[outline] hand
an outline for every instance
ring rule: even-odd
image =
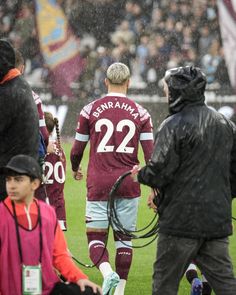
[[[141,168],[137,165],[133,166],[133,167],[131,171],[131,176],[135,182],[136,180],[137,182],[137,175],[139,171]]]
[[[50,141],[49,142],[47,146],[47,153],[53,153],[59,156],[61,156],[61,152],[58,147],[55,143],[56,142]]]
[[[50,140],[47,146],[47,153],[54,153],[54,143],[51,141]]]
[[[77,171],[73,171],[73,176],[75,180],[82,180],[83,178],[83,173],[81,167],[80,165]]]
[[[81,279],[77,281],[77,284],[80,288],[82,293],[83,292],[85,291],[85,287],[87,286],[92,288],[94,294],[98,294],[102,295],[102,291],[101,287],[87,279]]]
[[[57,145],[54,143],[54,153],[59,156],[61,156],[61,152]]]
[[[147,204],[149,208],[154,210],[154,212],[157,212],[157,207],[154,203],[153,200],[154,200],[155,194],[153,190],[151,190],[151,192],[148,197]]]

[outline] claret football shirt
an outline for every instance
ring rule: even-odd
[[[125,172],[129,171],[134,165],[139,164],[138,153],[139,142],[141,143],[146,162],[150,159],[153,148],[153,132],[151,118],[147,110],[135,102],[124,95],[119,93],[110,93],[104,97],[95,101],[85,106],[80,113],[77,126],[75,140],[71,153],[71,159],[73,172],[78,169],[86,143],[90,140],[90,151],[87,178],[88,200],[107,200],[110,191],[117,178]],[[123,197],[138,197],[140,193],[139,183],[133,181],[131,177],[127,177],[117,192],[118,196]]]

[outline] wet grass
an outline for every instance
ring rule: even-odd
[[[65,195],[67,214],[68,231],[66,233],[69,248],[75,257],[84,263],[91,264],[88,253],[87,240],[85,232],[85,223],[84,221],[86,193],[86,186],[85,179],[79,182],[75,181],[72,177],[69,155],[71,144],[67,142],[64,146],[67,158],[67,178],[65,188]],[[156,247],[156,240],[154,243],[144,248],[134,250],[134,257],[126,288],[126,295],[151,295],[152,273],[152,268],[155,257]],[[149,222],[153,216],[153,214],[146,206],[146,197],[149,193],[149,188],[142,186],[142,195],[139,212],[138,223],[138,227],[141,228]],[[80,267],[89,277],[93,281],[101,285],[102,283],[102,277],[99,271],[95,268],[90,269],[80,266]],[[233,259],[235,270],[236,272],[236,223],[234,229],[234,234],[231,238],[230,247],[230,251]],[[178,295],[190,295],[190,287],[185,278],[182,279]],[[115,249],[111,233],[110,235],[108,245],[110,256],[111,265],[114,266],[114,259]],[[88,149],[86,149],[82,163],[82,166],[85,176],[88,158]],[[233,216],[236,216],[236,206],[234,200]],[[136,242],[135,245],[141,244]],[[140,242],[145,242],[145,239]]]

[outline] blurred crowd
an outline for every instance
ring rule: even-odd
[[[225,63],[219,28],[217,5],[216,0],[125,0],[121,1],[109,0],[58,0],[68,19],[72,30],[80,41],[80,51],[86,62],[86,67],[84,72],[72,86],[76,94],[83,98],[89,97],[94,98],[98,97],[105,91],[103,82],[106,68],[114,61],[119,61],[128,65],[132,71],[131,88],[140,89],[149,94],[161,92],[161,85],[160,81],[167,69],[183,65],[195,65],[201,67],[206,74],[210,89],[230,89],[230,84]],[[35,83],[47,81],[47,71],[44,65],[37,36],[34,1],[0,0],[0,37],[8,38],[14,46],[22,51],[27,61],[26,68],[26,75]]]

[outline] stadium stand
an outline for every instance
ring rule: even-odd
[[[104,90],[103,81],[106,67],[116,60],[127,64],[132,69],[131,90],[149,94],[162,93],[160,80],[167,69],[183,65],[193,65],[200,66],[207,75],[209,88],[218,91],[231,92],[230,84],[224,59],[219,27],[217,5],[215,0],[195,0],[191,1],[183,0],[126,0],[122,1],[108,0],[58,0],[69,21],[71,28],[80,41],[80,53],[86,60],[86,69],[77,81],[72,84],[75,95],[84,98],[88,96],[95,98],[100,96]],[[48,70],[45,66],[40,50],[40,46],[37,36],[34,1],[26,0],[17,1],[11,0],[4,1],[0,0],[0,37],[9,39],[17,49],[22,51],[26,60],[26,77],[33,87],[46,87]]]

